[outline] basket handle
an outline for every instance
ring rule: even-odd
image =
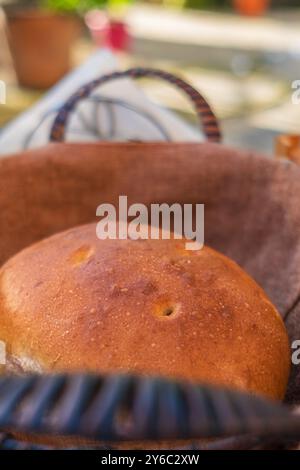
[[[133,78],[150,77],[162,79],[174,85],[185,92],[193,103],[200,122],[200,127],[203,131],[209,141],[216,142],[220,142],[221,138],[221,133],[218,121],[208,103],[200,93],[190,85],[183,80],[169,73],[157,69],[147,68],[132,68],[125,71],[119,71],[104,75],[82,86],[77,92],[72,95],[60,109],[54,121],[50,134],[50,142],[64,142],[65,131],[70,114],[81,99],[87,98],[97,87],[112,80],[127,77]]]
[[[269,439],[286,437],[300,439],[300,419],[281,404],[241,392],[182,381],[151,377],[118,374],[112,375],[66,375],[54,375],[0,376],[0,433],[8,431],[17,433],[65,436],[78,436],[108,443],[114,441],[183,440],[244,435],[250,435]]]

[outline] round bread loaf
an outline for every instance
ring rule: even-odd
[[[282,319],[261,288],[236,264],[226,257],[207,247],[197,251],[185,250],[185,240],[99,240],[96,236],[96,223],[72,229],[46,239],[27,248],[9,260],[0,270],[0,339],[6,342],[8,357],[7,368],[16,371],[89,371],[106,372],[127,371],[145,374],[163,375],[236,388],[278,399],[283,399],[289,374],[289,343]]]

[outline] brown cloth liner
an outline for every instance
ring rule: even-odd
[[[43,148],[0,159],[0,264],[22,248],[49,235],[76,225],[96,220],[96,207],[106,201],[118,205],[118,195],[128,195],[128,205],[136,202],[148,205],[152,203],[205,203],[205,242],[234,259],[263,287],[285,320],[291,341],[300,337],[300,168],[292,162],[275,160],[250,152],[241,151],[210,143],[197,144],[189,143],[111,143],[65,144],[51,144]],[[286,401],[291,404],[300,404],[300,366],[293,366]]]

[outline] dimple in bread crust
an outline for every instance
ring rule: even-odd
[[[50,371],[134,372],[144,374],[161,375],[226,386],[264,395],[276,399],[283,399],[289,374],[289,344],[284,325],[278,313],[261,288],[237,265],[226,257],[207,247],[197,251],[185,251],[185,240],[99,240],[96,236],[96,224],[88,224],[53,236],[27,248],[10,259],[0,270],[0,339],[6,342],[8,355],[20,364],[34,364],[34,370]]]

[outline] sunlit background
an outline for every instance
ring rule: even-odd
[[[0,1],[0,79],[7,84],[7,97],[5,105],[0,105],[0,128],[25,109],[29,107],[68,72],[69,68],[78,67],[97,49],[110,47],[117,56],[121,67],[136,65],[154,66],[178,73],[199,89],[206,97],[221,120],[226,143],[271,153],[275,134],[282,132],[300,133],[300,106],[292,103],[292,82],[300,78],[300,11],[299,0],[154,0],[146,2],[119,0],[102,1],[94,0],[51,0],[6,2]],[[193,124],[194,118],[190,105],[182,96],[159,82],[146,80],[142,85],[152,99],[173,109]]]

